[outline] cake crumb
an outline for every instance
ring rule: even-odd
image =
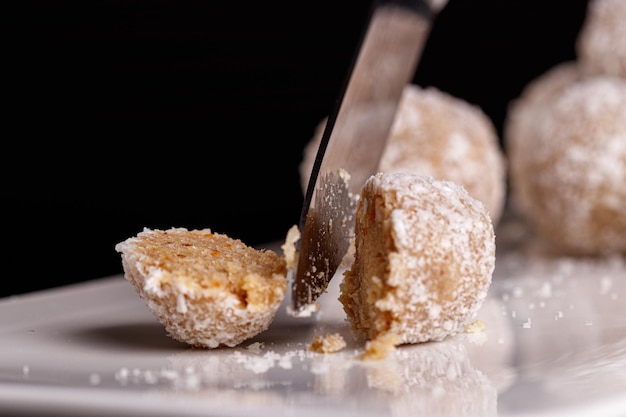
[[[321,353],[333,353],[338,351],[346,347],[346,343],[344,338],[340,334],[336,333],[328,333],[323,336],[316,335],[314,338],[312,343],[309,348],[310,351]]]
[[[254,353],[261,353],[264,343],[260,342],[254,342],[247,346],[247,350]]]
[[[310,317],[319,310],[320,306],[319,302],[314,302],[309,304],[303,305],[299,310],[290,305],[286,307],[287,314],[291,316],[301,318],[306,317]]]
[[[465,325],[465,332],[468,333],[477,333],[485,331],[487,327],[485,323],[480,320],[476,320],[472,322]]]
[[[383,360],[390,352],[394,351],[396,346],[401,342],[401,336],[394,333],[384,333],[374,339],[367,342],[365,346],[365,351],[358,358],[365,361],[376,360]]]
[[[301,235],[297,225],[293,225],[288,231],[285,242],[281,246],[285,259],[288,269],[295,268],[298,252],[297,254],[296,245],[297,241],[300,239]]]

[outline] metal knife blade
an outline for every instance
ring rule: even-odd
[[[352,239],[357,196],[368,177],[376,172],[403,89],[411,81],[435,16],[447,1],[421,0],[374,0],[368,24],[347,81],[333,112],[329,115],[310,177],[299,223],[301,237],[298,243],[298,261],[292,272],[292,305],[289,309],[290,314],[298,317],[309,316],[318,309],[316,300],[326,289],[349,248]]]

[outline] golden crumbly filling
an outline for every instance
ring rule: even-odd
[[[176,285],[182,285],[193,291],[204,290],[223,290],[238,295],[244,304],[255,304],[267,299],[272,294],[265,283],[265,278],[274,274],[286,275],[286,265],[274,251],[260,251],[246,245],[242,242],[217,233],[213,233],[208,229],[188,231],[183,229],[172,229],[165,231],[157,230],[142,234],[133,242],[135,255],[141,258],[142,268],[147,271],[155,267],[163,272],[162,285],[174,284],[173,279]]]
[[[368,341],[365,346],[365,351],[358,358],[365,361],[383,360],[391,352],[395,350],[396,345],[401,344],[401,338],[399,335],[392,333],[385,333],[380,335],[379,335],[374,339]]]

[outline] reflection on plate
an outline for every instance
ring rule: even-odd
[[[337,298],[340,277],[336,277],[320,300],[321,307],[315,318],[295,319],[281,310],[270,329],[236,348],[210,350],[194,349],[170,339],[122,276],[0,300],[0,414],[22,415],[102,416],[106,415],[249,416],[429,416],[585,416],[590,414],[614,417],[626,417],[626,260],[622,256],[595,260],[550,256],[530,245],[509,241],[501,243],[491,291],[477,318],[487,325],[483,331],[458,334],[442,342],[402,346],[381,362],[362,362],[356,358],[363,347],[354,339]],[[329,354],[314,353],[307,349],[315,334],[340,333],[349,345],[340,352]]]

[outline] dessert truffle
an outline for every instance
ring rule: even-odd
[[[125,278],[132,284],[151,312],[164,326],[172,338],[196,347],[213,348],[220,346],[234,346],[260,333],[268,328],[284,298],[287,288],[287,264],[285,259],[272,250],[259,250],[248,246],[236,239],[213,232],[209,229],[195,230],[176,228],[165,230],[153,230],[146,228],[135,236],[117,244],[115,248],[121,255]]]
[[[485,204],[495,225],[499,220],[504,207],[506,195],[506,164],[497,133],[492,122],[480,108],[476,106],[433,87],[424,88],[410,83],[405,88],[377,171],[388,173],[407,172],[452,181],[465,187],[470,194]],[[313,137],[305,148],[300,168],[301,186],[305,190],[325,125],[324,120],[318,127]],[[355,121],[367,120],[367,112],[373,109],[362,109],[362,118],[354,117]]]
[[[607,76],[585,77],[564,86],[526,108],[535,107],[531,112],[533,127],[518,137],[512,132],[512,136],[506,138],[508,157],[511,168],[510,174],[512,201],[516,201],[516,208],[529,223],[541,239],[559,251],[575,255],[594,255],[617,252],[626,254],[626,79]],[[510,117],[516,118],[523,108],[512,108]]]
[[[469,195],[463,187],[452,182],[409,173],[378,173],[368,179],[360,195],[356,215],[354,263],[344,273],[339,299],[353,330],[367,340],[394,340],[395,344],[415,343],[441,340],[464,329],[464,325],[472,321],[487,295],[495,265],[495,237],[491,219],[484,204]]]
[[[579,66],[576,61],[566,61],[553,66],[529,82],[523,89],[520,95],[509,103],[503,127],[503,144],[507,155],[509,174],[509,184],[513,191],[509,195],[509,204],[513,210],[522,210],[518,207],[529,199],[525,196],[528,192],[525,187],[526,183],[518,180],[529,173],[524,172],[525,168],[522,156],[530,153],[537,142],[533,139],[538,125],[537,118],[552,105],[552,98],[570,85],[581,79]]]
[[[588,3],[586,16],[577,38],[575,45],[578,59],[585,74],[590,75],[611,75],[626,78],[626,2],[622,0],[592,0]]]

